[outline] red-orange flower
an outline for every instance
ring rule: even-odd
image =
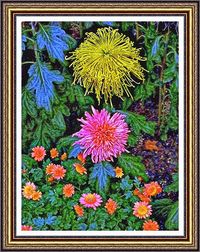
[[[83,164],[85,164],[85,160],[86,160],[83,155],[83,153],[79,153],[77,157],[79,161]]]
[[[158,231],[159,230],[159,226],[157,222],[156,221],[148,220],[149,221],[145,221],[143,224],[143,230],[148,231]]]
[[[40,200],[41,196],[42,198],[42,193],[39,191],[34,191],[32,195],[32,200],[36,201]]]
[[[60,159],[63,161],[67,159],[67,153],[64,153],[62,154]]]
[[[75,193],[74,186],[71,184],[66,184],[63,188],[63,192],[64,196],[68,198],[73,197],[71,196]]]
[[[38,147],[34,147],[32,150],[32,157],[37,161],[42,161],[44,158],[46,154],[46,152],[45,148],[41,146],[37,146]]]
[[[158,146],[156,146],[157,142],[157,141],[146,140],[144,146],[145,149],[151,151],[159,151],[160,150]]]
[[[111,215],[116,211],[117,207],[117,203],[113,200],[112,200],[110,197],[106,203],[105,207],[108,213]]]
[[[64,166],[59,165],[55,165],[52,171],[52,174],[53,178],[59,180],[59,179],[63,179],[65,175],[66,171],[63,167]]]
[[[85,174],[87,174],[87,172],[86,168],[82,165],[78,163],[76,163],[73,165],[78,173],[82,175]]]
[[[143,191],[140,191],[137,187],[133,192],[134,195],[138,196],[139,199],[144,202],[150,202],[151,200],[148,196],[143,193]]]
[[[75,205],[74,208],[75,211],[78,216],[81,217],[84,215],[84,210],[81,206],[77,205]]]
[[[56,148],[52,148],[50,151],[50,154],[51,158],[54,158],[58,157],[59,153]]]
[[[162,192],[162,187],[156,182],[150,182],[152,183],[145,184],[144,187],[144,194],[148,196],[154,196]]]
[[[51,175],[53,171],[53,170],[56,165],[52,163],[50,163],[46,168],[46,173],[47,175]]]
[[[22,231],[31,231],[32,230],[32,226],[24,225],[22,225],[21,228]]]
[[[141,194],[138,195],[139,199],[144,202],[148,202],[147,203],[151,202],[151,199],[147,196],[141,193]]]

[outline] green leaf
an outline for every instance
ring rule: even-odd
[[[128,137],[128,144],[130,147],[134,147],[137,143],[139,138],[137,137],[139,136],[137,136],[132,133],[132,135],[131,133]]]
[[[22,157],[22,165],[26,167],[24,168],[32,168],[32,167],[37,165],[37,163],[33,158],[28,155],[23,154]]]
[[[66,148],[70,146],[76,141],[79,139],[76,137],[69,136],[61,138],[57,143],[57,146],[58,150],[62,148],[62,147]]]
[[[123,168],[126,175],[130,174],[131,175],[135,177],[136,176],[141,176],[144,180],[146,182],[148,181],[148,177],[145,172],[145,167],[143,163],[142,162],[142,158],[139,156],[134,156],[130,154],[123,154],[118,158],[118,162],[119,166]]]
[[[169,185],[165,187],[164,191],[167,192],[178,192],[179,187],[178,174],[174,174],[173,177],[173,182]]]
[[[122,106],[122,110],[126,111],[132,104],[133,102],[131,98],[126,97],[123,99]]]
[[[145,117],[146,116],[140,115],[136,114],[138,113],[130,112],[126,112],[125,114],[127,115],[126,120],[131,127],[135,135],[139,135],[142,132],[146,133],[152,136],[154,136],[155,132],[156,122],[151,121],[147,121]]]
[[[173,201],[172,200],[168,198],[163,198],[165,199],[161,199],[157,200],[151,202],[153,203],[151,203],[153,208],[154,214],[157,216],[164,216],[162,217],[166,218],[168,214],[171,209],[171,207],[173,203]]]
[[[178,230],[178,214],[179,216],[178,209],[178,202],[175,202],[171,207],[171,211],[170,209],[169,213],[167,217],[167,220],[165,222],[165,226],[167,230]]]
[[[37,111],[36,101],[35,101],[34,97],[31,93],[27,88],[24,88],[23,92],[22,93],[22,108],[24,113],[26,111],[31,117],[36,118],[38,114]]]

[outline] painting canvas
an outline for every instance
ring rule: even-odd
[[[97,20],[93,17],[90,21],[78,20],[69,21],[39,20],[25,21],[21,22],[20,32],[21,46],[18,50],[21,70],[20,78],[21,92],[21,150],[21,166],[18,170],[19,185],[18,204],[19,209],[18,228],[26,235],[35,231],[117,231],[129,231],[133,234],[138,231],[154,234],[163,231],[180,231],[180,215],[183,211],[179,211],[182,192],[179,196],[181,170],[184,165],[179,166],[180,155],[179,114],[180,79],[180,39],[180,26],[178,21],[163,21],[162,17],[158,21],[133,20],[121,21],[108,17]]]

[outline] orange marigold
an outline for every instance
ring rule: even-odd
[[[28,199],[32,199],[32,196],[36,189],[36,187],[34,183],[28,182],[27,182],[23,188],[22,191],[23,189],[23,196]]]
[[[46,173],[47,175],[51,175],[53,172],[53,170],[56,165],[52,163],[50,163],[46,168]]]
[[[71,184],[66,184],[63,188],[63,192],[64,196],[68,198],[73,197],[71,196],[75,193],[74,186]]]
[[[162,192],[162,187],[156,182],[150,182],[152,183],[145,184],[144,187],[144,194],[148,196],[154,196]]]
[[[42,198],[42,193],[39,191],[34,191],[32,195],[32,200],[36,201],[40,200],[41,196]]]
[[[48,182],[52,183],[54,181],[54,177],[52,176],[51,175],[48,179]]]
[[[160,150],[158,146],[156,146],[157,142],[157,141],[146,140],[144,146],[145,149],[151,151],[159,151]]]
[[[158,231],[159,230],[159,226],[157,222],[156,221],[148,220],[149,221],[145,221],[143,224],[143,230],[148,231]]]
[[[59,180],[59,179],[63,179],[65,175],[66,171],[63,166],[59,165],[55,165],[52,171],[52,174],[53,178]]]
[[[67,153],[64,153],[62,154],[60,159],[63,161],[67,159]]]
[[[41,146],[36,146],[38,147],[34,147],[32,150],[32,154],[31,154],[33,158],[37,161],[42,161],[44,158],[46,154],[46,152],[45,148]]]
[[[82,165],[78,163],[76,163],[73,165],[78,173],[82,175],[85,174],[87,174],[87,172],[86,168]]]
[[[81,217],[84,215],[84,210],[81,206],[77,205],[75,205],[74,208],[75,211],[78,216]]]
[[[112,200],[110,197],[106,203],[105,207],[107,211],[110,215],[114,214],[115,210],[116,212],[117,207],[117,203],[113,200]]]
[[[50,154],[51,158],[54,158],[58,157],[59,153],[56,148],[52,148],[50,151]]]
[[[85,160],[86,160],[83,155],[83,153],[79,153],[77,157],[79,161],[83,164],[85,164]]]
[[[118,167],[115,168],[115,173],[117,178],[122,178],[122,177],[124,174],[122,168]]]

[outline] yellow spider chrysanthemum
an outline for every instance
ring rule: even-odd
[[[140,80],[144,80],[144,69],[140,66],[139,60],[146,60],[140,56],[140,49],[133,48],[133,42],[126,36],[118,32],[118,30],[106,27],[98,29],[96,33],[90,32],[85,34],[88,36],[72,54],[68,59],[73,60],[72,64],[74,71],[74,84],[78,83],[86,89],[86,94],[95,92],[99,103],[102,95],[104,95],[105,103],[109,100],[111,101],[113,94],[121,98],[125,92],[127,96],[132,97],[129,89],[134,83],[133,75]]]

